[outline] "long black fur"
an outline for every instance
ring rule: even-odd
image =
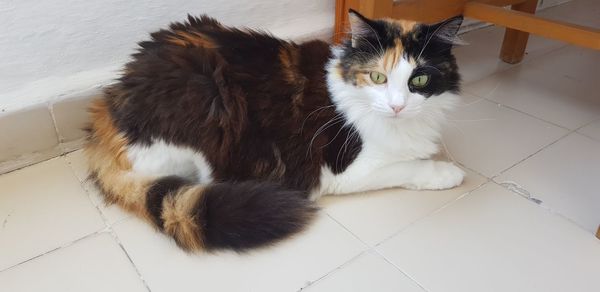
[[[197,221],[203,230],[205,247],[210,250],[223,249],[230,249],[241,251],[273,243],[299,231],[312,219],[317,209],[311,201],[305,198],[305,192],[288,190],[275,183],[265,182],[243,182],[239,183],[222,183],[211,185],[204,191],[202,199],[197,204]]]

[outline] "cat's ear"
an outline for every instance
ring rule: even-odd
[[[376,38],[375,31],[371,25],[371,21],[356,11],[350,8],[349,13],[349,19],[350,27],[351,41],[352,47],[357,47],[358,43],[362,40],[366,38],[372,36]]]
[[[435,24],[431,25],[429,31],[433,32],[434,36],[438,41],[452,45],[461,45],[466,43],[457,36],[458,31],[463,21],[463,16],[457,16]]]

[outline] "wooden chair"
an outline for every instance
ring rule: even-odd
[[[520,62],[523,58],[530,33],[584,47],[600,50],[600,29],[582,26],[560,21],[541,18],[534,15],[538,0],[395,0],[336,0],[336,13],[334,41],[339,42],[343,37],[346,30],[348,11],[351,8],[370,18],[392,18],[413,20],[428,23],[433,23],[442,21],[453,16],[459,15],[506,27],[500,58],[505,62],[513,64]],[[503,6],[511,5],[511,10],[504,9]]]

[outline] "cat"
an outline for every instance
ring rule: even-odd
[[[189,17],[186,23],[172,23],[169,28],[152,33],[151,40],[139,42],[139,49],[125,66],[122,75],[90,108],[91,122],[84,152],[88,160],[90,175],[108,203],[114,203],[144,219],[169,236],[185,251],[246,250],[272,244],[304,229],[319,211],[314,201],[324,194],[343,194],[397,187],[418,190],[437,190],[455,187],[463,182],[464,172],[451,162],[429,160],[437,152],[444,113],[454,105],[461,85],[457,65],[451,51],[462,17],[458,16],[437,24],[429,25],[401,20],[371,20],[351,9],[349,38],[337,46],[317,40],[298,43],[282,40],[263,32],[227,27],[207,16]]]

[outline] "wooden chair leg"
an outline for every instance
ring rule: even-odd
[[[600,239],[600,224],[596,233],[596,237],[599,239]]]
[[[507,28],[505,33],[500,55],[501,60],[507,63],[514,64],[519,63],[523,59],[528,40],[529,33]],[[511,5],[511,9],[514,10],[529,13],[535,13],[538,0],[528,0],[518,4]]]
[[[336,5],[335,10],[335,18],[334,29],[333,42],[338,43],[342,40],[346,31],[346,27],[347,17],[346,15],[348,10],[348,0],[336,0],[335,5]]]
[[[339,43],[343,37],[347,29],[348,13],[348,9],[353,9],[359,12],[369,18],[376,18],[391,17],[394,0],[336,0],[335,22],[334,29],[334,35],[333,39],[335,43]]]
[[[388,17],[392,17],[392,12],[394,0],[361,0],[358,11],[365,16],[369,18],[374,19]]]

